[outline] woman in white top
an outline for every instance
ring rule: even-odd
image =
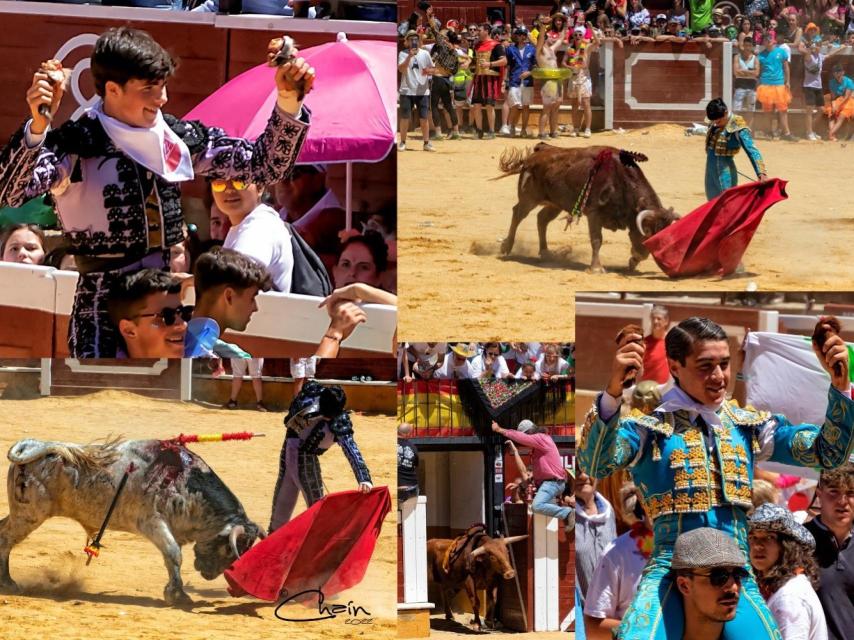
[[[567,377],[569,369],[569,362],[559,356],[559,348],[557,344],[551,343],[543,346],[543,352],[537,362],[536,370],[540,377],[545,380],[555,380]]]
[[[287,293],[291,290],[293,263],[293,251],[290,232],[274,209],[260,202],[263,191],[257,185],[238,180],[227,180],[213,179],[211,183],[212,194],[216,205],[232,224],[224,240],[224,248],[232,249],[256,260],[265,266],[272,277],[274,290]]]
[[[757,576],[757,583],[778,626],[783,640],[827,640],[828,634],[824,613],[816,592],[819,580],[818,567],[815,558],[815,540],[810,532],[796,521],[792,513],[779,505],[766,503],[756,508],[750,519],[749,537],[750,559]]]

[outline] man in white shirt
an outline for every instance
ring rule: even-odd
[[[475,378],[474,371],[468,359],[476,355],[476,346],[472,343],[459,343],[451,347],[451,352],[446,355],[443,365],[436,371],[435,378],[440,379],[452,379]]]
[[[420,37],[413,29],[406,33],[405,42],[406,48],[399,53],[398,62],[398,70],[401,76],[399,92],[400,96],[399,132],[400,140],[398,147],[399,151],[406,151],[406,140],[412,108],[418,108],[423,138],[423,150],[428,151],[434,151],[429,139],[429,121],[428,117],[430,88],[430,76],[434,68],[432,59],[428,51],[420,47]]]

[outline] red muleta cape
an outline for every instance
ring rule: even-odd
[[[231,595],[237,597],[249,594],[263,600],[276,601],[284,588],[292,595],[308,589],[321,589],[326,597],[343,591],[359,583],[364,577],[385,517],[390,512],[391,502],[388,487],[376,487],[368,494],[352,491],[329,494],[250,549],[224,572]]]
[[[763,182],[753,182],[731,188],[643,242],[661,269],[671,278],[708,274],[723,276],[733,273],[737,267],[767,209],[778,202],[787,199],[785,188],[787,182],[773,177]]]

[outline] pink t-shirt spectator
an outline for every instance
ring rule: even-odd
[[[545,433],[535,434],[526,434],[512,430],[506,430],[502,434],[517,444],[531,449],[533,458],[532,467],[534,481],[538,484],[547,480],[565,480],[565,470],[557,446],[549,435]]]

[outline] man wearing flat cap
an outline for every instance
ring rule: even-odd
[[[691,317],[674,326],[665,336],[665,353],[675,386],[664,395],[661,403],[649,416],[635,411],[621,418],[622,384],[642,370],[644,348],[641,335],[632,331],[621,333],[608,386],[588,413],[578,446],[579,465],[592,477],[605,478],[619,469],[628,468],[653,522],[654,550],[637,593],[617,632],[620,639],[669,640],[681,637],[682,612],[679,600],[668,596],[673,591],[670,555],[678,534],[702,527],[714,527],[733,537],[747,555],[748,510],[752,508],[752,488],[755,464],[764,460],[805,467],[832,469],[845,463],[854,448],[854,403],[850,395],[848,348],[839,336],[831,333],[821,349],[814,345],[814,353],[830,377],[824,425],[792,424],[785,416],[741,408],[726,398],[731,376],[729,347],[724,329],[708,318]],[[723,630],[726,640],[779,640],[780,634],[752,576],[745,579],[742,598],[751,604]],[[832,329],[825,323],[820,328],[826,332]]]
[[[672,565],[676,586],[683,599],[684,609],[684,634],[672,637],[687,640],[718,640],[724,637],[724,623],[733,620],[741,609],[746,609],[751,604],[740,600],[741,584],[750,574],[745,567],[746,558],[733,538],[716,529],[704,527],[679,535],[674,546]]]

